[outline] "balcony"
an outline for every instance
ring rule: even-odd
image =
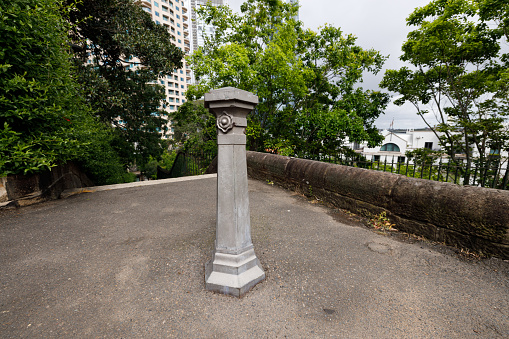
[[[151,5],[150,1],[145,0],[141,0],[136,2],[136,4],[140,5],[143,8],[147,8],[151,10],[152,8],[152,3]]]
[[[188,24],[185,22],[183,22],[183,27],[184,29],[188,29]]]

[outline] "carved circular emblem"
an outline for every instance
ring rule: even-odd
[[[217,118],[217,126],[223,133],[227,133],[229,130],[233,128],[233,117],[229,114],[225,112],[223,112],[222,115]]]

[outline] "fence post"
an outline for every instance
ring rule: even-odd
[[[213,257],[206,265],[205,276],[206,288],[213,291],[240,297],[256,284],[265,278],[265,274],[258,259],[255,254],[251,238],[250,215],[249,209],[246,152],[246,140],[247,114],[253,110],[258,102],[258,97],[249,92],[230,87],[225,87],[205,94],[205,105],[217,118],[218,135],[217,142],[218,146],[217,183],[217,216],[215,250]]]

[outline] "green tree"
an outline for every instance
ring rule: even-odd
[[[88,109],[72,76],[67,40],[68,23],[61,17],[61,2],[52,0],[13,0],[0,2],[0,163],[0,175],[36,173],[81,156],[85,153],[89,141],[82,138],[82,124],[92,122]]]
[[[203,151],[213,153],[217,152],[217,141],[216,120],[213,114],[203,106],[203,101],[199,100],[194,102],[188,101],[181,105],[178,110],[169,116],[172,121],[173,135],[173,147],[187,151]]]
[[[385,59],[376,51],[363,49],[355,45],[355,36],[343,34],[340,29],[325,25],[318,33],[308,30],[303,30],[300,23],[294,19],[298,7],[278,0],[248,0],[241,7],[241,14],[235,14],[227,7],[203,7],[199,12],[206,22],[217,26],[214,35],[205,38],[205,45],[194,53],[189,60],[199,82],[187,90],[188,100],[196,100],[209,90],[227,86],[232,86],[255,93],[259,98],[259,105],[249,117],[247,133],[249,147],[253,150],[262,150],[266,148],[275,148],[288,154],[309,155],[328,152],[335,152],[343,146],[346,137],[358,142],[366,141],[373,146],[382,140],[373,123],[387,105],[388,95],[378,92],[366,91],[359,87],[363,72],[378,72]]]
[[[78,68],[77,77],[85,92],[87,100],[99,119],[109,126],[115,126],[114,137],[111,143],[126,166],[135,162],[142,165],[152,157],[158,158],[162,153],[166,144],[160,138],[167,128],[166,113],[163,108],[165,96],[164,88],[156,83],[172,73],[175,69],[182,67],[183,52],[172,43],[172,37],[164,26],[158,25],[133,0],[84,0],[77,3],[76,10],[69,12],[69,20],[76,25],[71,35]]]
[[[394,103],[401,105],[408,101],[415,106],[417,112],[440,139],[441,146],[448,154],[452,162],[456,164],[460,161],[458,154],[466,155],[466,169],[464,173],[464,183],[470,183],[470,167],[474,162],[483,168],[490,159],[489,154],[491,149],[503,149],[508,147],[509,137],[507,126],[507,56],[500,53],[500,44],[505,25],[506,17],[497,28],[491,28],[486,21],[499,14],[498,5],[506,2],[493,1],[440,0],[436,0],[421,8],[417,8],[407,19],[407,24],[419,27],[408,34],[408,39],[402,46],[403,54],[400,59],[411,64],[413,68],[403,67],[398,70],[387,70],[380,86],[401,95]],[[437,126],[427,119],[431,106]],[[480,12],[480,3],[485,5],[484,10]]]

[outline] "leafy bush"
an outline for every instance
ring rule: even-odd
[[[0,175],[36,173],[81,156],[84,151],[85,141],[77,139],[81,127],[79,122],[89,109],[80,98],[79,91],[71,75],[70,57],[66,37],[67,25],[60,15],[61,5],[60,1],[48,0],[13,0],[0,2],[0,167]]]

